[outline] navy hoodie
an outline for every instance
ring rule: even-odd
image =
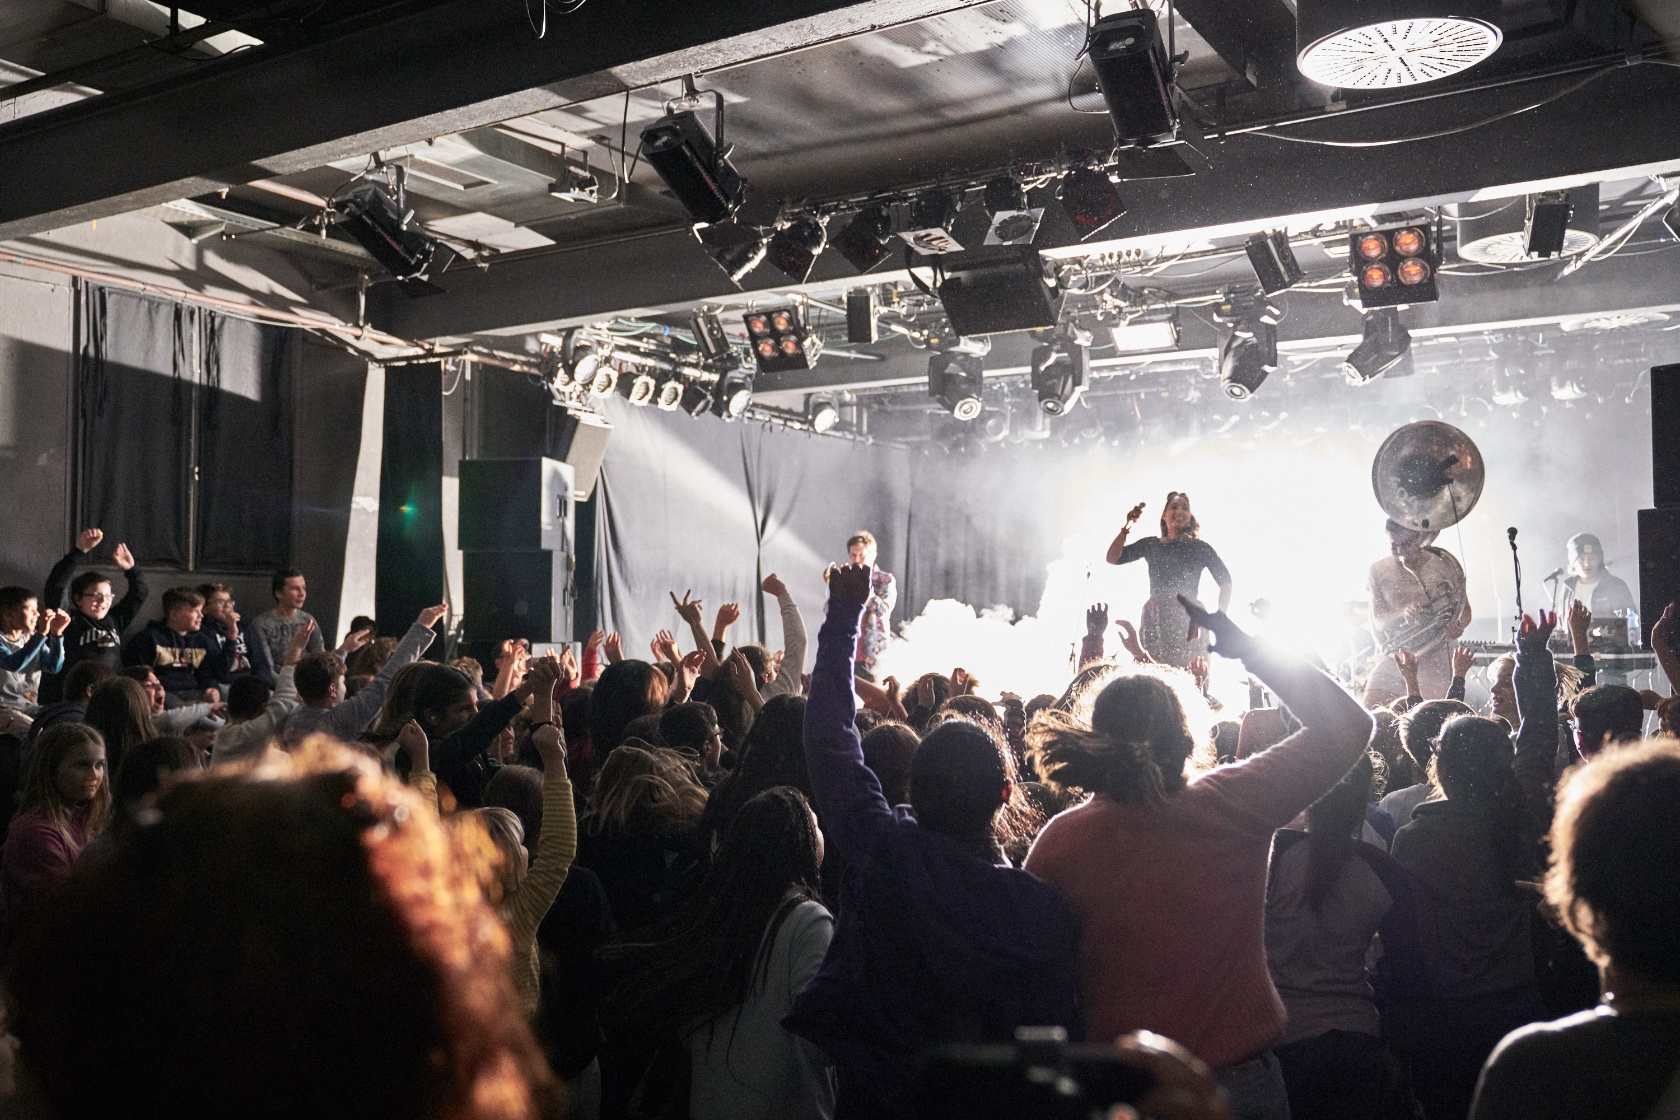
[[[870,1095],[871,1114],[913,1117],[919,1064],[925,1049],[940,1043],[970,1041],[1009,1042],[1020,1026],[1062,1026],[1077,1038],[1077,923],[1069,906],[1053,888],[1025,871],[988,863],[941,833],[917,825],[909,806],[889,807],[876,776],[865,765],[855,719],[853,668],[861,607],[832,602],[821,630],[804,726],[807,763],[821,828],[847,865],[835,933],[821,970],[799,997],[784,1025],[832,1057],[845,1082]]]
[[[272,686],[276,684],[276,676],[266,643],[249,625],[242,626],[237,637],[229,639],[225,625],[218,620],[206,617],[202,624],[202,632],[212,640],[221,659],[222,675],[218,683],[224,686],[243,676],[254,676]]]
[[[219,687],[224,676],[225,663],[221,643],[202,629],[179,635],[161,621],[153,621],[131,639],[123,651],[123,661],[129,666],[150,666],[167,693],[180,698],[195,698],[206,689]]]
[[[85,660],[101,661],[115,671],[121,668],[122,634],[138,615],[148,597],[148,589],[141,569],[136,565],[125,573],[128,590],[103,619],[95,620],[84,614],[70,602],[69,590],[77,568],[87,557],[79,549],[72,549],[50,572],[41,601],[42,606],[69,611],[72,619],[63,636],[64,659],[62,672],[42,679],[40,701],[44,704],[57,702],[61,698],[63,677],[78,663]]]

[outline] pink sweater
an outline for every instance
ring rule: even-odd
[[[1272,834],[1342,778],[1369,740],[1371,718],[1334,682],[1300,661],[1265,651],[1244,660],[1307,725],[1266,752],[1207,774],[1163,803],[1147,807],[1121,805],[1101,795],[1052,819],[1028,854],[1026,869],[1058,888],[1071,903],[1080,922],[1081,989],[1088,1040],[1103,1044],[1131,1030],[1149,1029],[1174,1038],[1215,1068],[1256,1056],[1282,1034],[1285,1012],[1268,973],[1263,938],[1266,879]]]

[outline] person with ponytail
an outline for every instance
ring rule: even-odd
[[[1429,919],[1423,946],[1423,991],[1404,1012],[1414,1083],[1427,1120],[1464,1117],[1469,1110],[1481,1066],[1504,1034],[1545,1017],[1537,987],[1532,924],[1535,898],[1518,884],[1535,880],[1540,872],[1539,843],[1549,825],[1552,764],[1557,747],[1555,662],[1546,646],[1557,616],[1542,612],[1538,620],[1525,616],[1520,626],[1514,680],[1520,725],[1514,757],[1504,720],[1463,714],[1447,722],[1439,734],[1430,774],[1442,799],[1423,802],[1394,837],[1391,855],[1418,882]]]
[[[698,891],[670,920],[641,935],[629,935],[601,951],[602,960],[626,978],[604,1008],[604,1016],[621,1031],[645,1037],[678,1032],[691,1060],[688,1116],[696,1120],[829,1120],[834,1114],[833,1070],[819,1049],[783,1028],[782,1021],[822,963],[833,933],[833,917],[818,900],[824,841],[809,804],[798,790],[783,784],[755,794],[733,813]]]
[[[946,1042],[1010,1042],[1019,1026],[1060,1026],[1078,1035],[1074,918],[1065,901],[1041,879],[1005,864],[998,837],[1006,807],[1016,796],[1002,733],[958,717],[941,723],[922,740],[910,762],[910,804],[893,807],[866,762],[855,720],[854,664],[860,623],[871,594],[871,568],[848,564],[830,570],[828,612],[821,629],[805,714],[804,744],[811,787],[826,837],[846,866],[834,939],[822,968],[797,1001],[786,1026],[826,1052],[838,1068],[836,1117],[913,1117],[922,1056],[929,1047]]]
[[[20,922],[36,911],[43,898],[68,875],[84,848],[104,831],[112,816],[112,799],[106,766],[105,741],[98,731],[85,724],[60,724],[41,734],[30,755],[22,781],[19,810],[10,822],[0,863],[0,897],[3,901],[3,925],[8,941]]]
[[[1335,785],[1363,753],[1374,729],[1370,715],[1331,678],[1302,659],[1265,646],[1218,613],[1180,596],[1191,622],[1213,634],[1216,654],[1239,659],[1299,720],[1299,729],[1266,750],[1188,781],[1184,770],[1196,743],[1175,689],[1158,674],[1127,675],[1110,682],[1095,699],[1088,725],[1064,713],[1044,712],[1028,730],[1029,757],[1051,787],[1093,795],[1048,823],[1026,860],[1025,868],[1061,891],[1079,918],[1083,1010],[1091,1038],[1108,1039],[1143,1028],[1174,1038],[1215,1069],[1242,1120],[1287,1116],[1287,1094],[1271,1047],[1285,1030],[1285,1011],[1268,973],[1263,938],[1267,870],[1273,834]]]
[[[1410,879],[1383,850],[1358,838],[1372,791],[1375,765],[1369,752],[1357,761],[1345,777],[1307,810],[1308,831],[1279,830],[1275,843],[1267,894],[1265,940],[1268,968],[1287,1012],[1287,1027],[1275,1047],[1288,1093],[1290,1120],[1373,1120],[1379,1113],[1386,1076],[1379,1010],[1367,969],[1375,938],[1380,932],[1388,988],[1403,980],[1403,968],[1415,959],[1415,907]]]

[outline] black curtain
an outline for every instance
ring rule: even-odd
[[[391,633],[397,633],[423,609],[443,601],[445,590],[444,545],[442,509],[443,447],[443,368],[440,362],[392,365],[385,369],[383,436],[377,540],[375,614]]]
[[[217,315],[209,310],[85,284],[78,299],[76,323],[78,360],[75,501],[78,527],[101,527],[110,541],[127,543],[141,565],[186,570],[263,571],[292,563],[292,397],[298,351],[294,332]]]
[[[272,569],[289,565],[293,550],[293,391],[300,346],[296,332],[211,314],[205,314],[205,387],[199,417],[198,567],[226,570]]]

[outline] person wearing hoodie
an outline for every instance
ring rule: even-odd
[[[223,645],[203,630],[204,597],[191,587],[177,587],[166,590],[162,598],[163,619],[151,623],[127,643],[124,652],[125,666],[150,666],[170,698],[180,703],[217,702],[221,697],[219,685],[225,675]]]
[[[284,721],[299,705],[294,675],[313,634],[313,620],[295,630],[286,649],[276,685],[272,689],[255,674],[249,674],[238,679],[230,686],[227,703],[227,724],[216,732],[211,754],[211,764],[243,760],[260,755],[269,743],[279,739]]]
[[[49,608],[41,611],[35,594],[22,586],[0,587],[0,706],[32,717],[37,710],[41,676],[58,672],[63,664],[62,636],[71,621],[68,613]]]
[[[122,666],[122,635],[145,604],[149,593],[145,579],[126,544],[118,543],[113,552],[113,562],[124,572],[128,588],[120,601],[114,599],[110,577],[100,571],[76,571],[87,555],[103,541],[103,532],[96,528],[82,530],[73,549],[55,565],[49,574],[41,601],[43,607],[70,611],[71,621],[63,636],[64,662],[62,672],[43,677],[39,702],[46,704],[60,701],[64,676],[77,664],[85,660],[96,660],[109,666],[114,673]]]
[[[319,652],[310,654],[298,663],[294,678],[302,705],[289,714],[280,729],[287,746],[296,746],[311,734],[324,733],[346,742],[354,742],[380,713],[387,687],[400,669],[418,660],[435,638],[433,628],[448,610],[446,604],[423,609],[391,657],[378,674],[353,697],[345,699],[345,662],[339,655]],[[283,659],[296,630],[308,628],[314,634],[314,619],[306,618],[305,622],[287,632],[287,646],[281,647]],[[314,646],[316,636],[306,640]]]
[[[832,944],[818,974],[798,997],[784,1025],[828,1054],[839,1071],[836,1116],[913,1117],[920,1060],[929,1046],[956,1041],[1010,1042],[1018,1026],[1059,1026],[1078,1036],[1076,955],[1077,930],[1071,909],[1050,885],[1005,863],[994,839],[994,822],[1011,792],[1004,749],[989,731],[961,719],[944,722],[923,741],[912,763],[911,806],[890,806],[865,762],[854,716],[854,665],[861,619],[872,594],[870,567],[854,563],[830,570],[828,615],[822,625],[805,718],[804,741],[811,787],[825,834],[847,866]]]
[[[249,626],[242,627],[231,588],[224,583],[212,582],[199,585],[197,589],[204,599],[202,630],[215,644],[221,654],[223,673],[219,683],[225,696],[233,682],[245,676],[254,676],[271,687],[276,685],[276,671],[265,641]]]

